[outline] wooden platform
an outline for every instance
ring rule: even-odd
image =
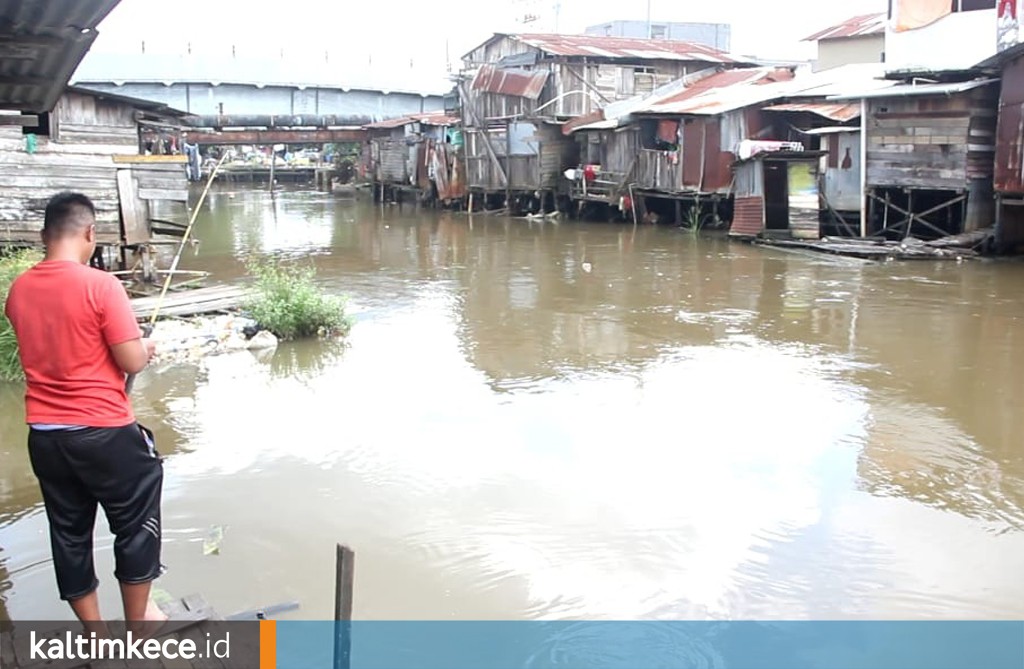
[[[161,304],[158,296],[150,297],[140,297],[130,300],[137,319],[141,321],[150,319],[156,307],[160,306],[159,315],[163,317],[186,317],[207,314],[227,312],[241,308],[247,294],[246,289],[235,286],[212,286],[167,294]]]
[[[862,239],[829,237],[818,240],[801,240],[774,238],[754,239],[753,244],[763,246],[804,250],[869,260],[950,260],[957,261],[977,257],[978,253],[968,248],[959,248],[916,240],[910,240],[903,242]]]

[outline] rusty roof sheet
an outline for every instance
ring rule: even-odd
[[[841,23],[817,32],[807,37],[802,41],[815,41],[866,36],[881,34],[885,32],[887,13],[875,13],[852,17]]]
[[[0,22],[5,37],[0,43],[0,108],[39,113],[52,110],[74,71],[97,38],[96,26],[118,5],[119,0],[8,0],[0,3]]]
[[[509,34],[497,33],[489,41],[505,36],[553,56],[600,58],[635,61],[658,60],[689,61],[723,64],[748,64],[749,62],[707,45],[684,41],[657,39],[645,39],[583,35],[539,34]]]
[[[766,107],[767,111],[791,112],[795,113],[802,112],[809,112],[837,122],[848,122],[860,117],[861,112],[859,103],[852,102],[847,104],[839,103],[787,103],[774,105]]]
[[[547,81],[549,72],[547,70],[531,71],[507,68],[498,68],[491,65],[484,65],[478,71],[471,85],[472,89],[496,94],[520,97],[535,100],[539,98]]]
[[[392,129],[415,123],[419,123],[422,125],[446,127],[456,125],[461,121],[456,117],[450,116],[444,112],[433,112],[429,113],[416,114],[389,119],[362,126],[367,129]]]
[[[792,81],[794,77],[792,70],[773,68],[752,68],[748,69],[722,71],[698,80],[677,93],[652,100],[636,112],[643,114],[716,115],[782,97],[786,89],[776,85]]]

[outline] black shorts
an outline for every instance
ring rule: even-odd
[[[103,507],[111,531],[114,535],[115,578],[122,583],[134,584],[150,582],[161,574],[161,503],[163,472],[161,459],[155,448],[152,433],[136,422],[125,427],[51,431],[30,430],[28,444],[32,467],[39,481],[49,522],[51,543],[59,592],[62,599],[73,600],[89,594],[98,587],[93,560],[93,535],[97,506]]]

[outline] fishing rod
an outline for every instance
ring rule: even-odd
[[[212,171],[191,216],[164,282],[155,307],[148,323],[142,326],[143,337],[147,338],[151,336],[155,327],[162,305],[170,286],[199,213],[215,178],[226,158],[228,153],[224,152]],[[125,388],[126,394],[131,394],[136,374],[131,374],[127,376]]]

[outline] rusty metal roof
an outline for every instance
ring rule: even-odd
[[[724,64],[749,64],[749,62],[707,45],[684,41],[657,39],[645,39],[583,35],[541,34],[515,34],[497,33],[484,44],[505,37],[527,45],[553,56],[634,61],[662,60],[689,61]]]
[[[795,113],[802,112],[809,112],[828,119],[839,122],[848,122],[860,117],[861,110],[859,103],[788,103],[769,106],[764,109],[768,111],[791,112]]]
[[[807,37],[802,41],[817,41],[833,39],[848,38],[881,34],[885,32],[887,13],[870,14],[855,16],[837,25],[832,26]]]
[[[652,100],[635,113],[682,115],[716,115],[775,99],[784,96],[783,88],[773,85],[794,80],[794,74],[790,69],[766,68],[747,69],[722,71],[697,81],[674,94]]]
[[[484,65],[478,71],[471,85],[471,89],[497,94],[520,97],[535,100],[539,98],[547,81],[549,72],[547,70],[531,71],[495,67],[490,65]]]
[[[431,126],[439,126],[443,127],[456,125],[461,121],[456,117],[450,116],[444,112],[433,112],[429,113],[416,114],[404,116],[373,123],[363,126],[365,129],[392,129],[415,123]]]
[[[39,113],[52,110],[71,76],[97,37],[96,27],[118,4],[119,0],[6,0],[0,3],[0,29],[4,34],[0,47],[0,108]]]

